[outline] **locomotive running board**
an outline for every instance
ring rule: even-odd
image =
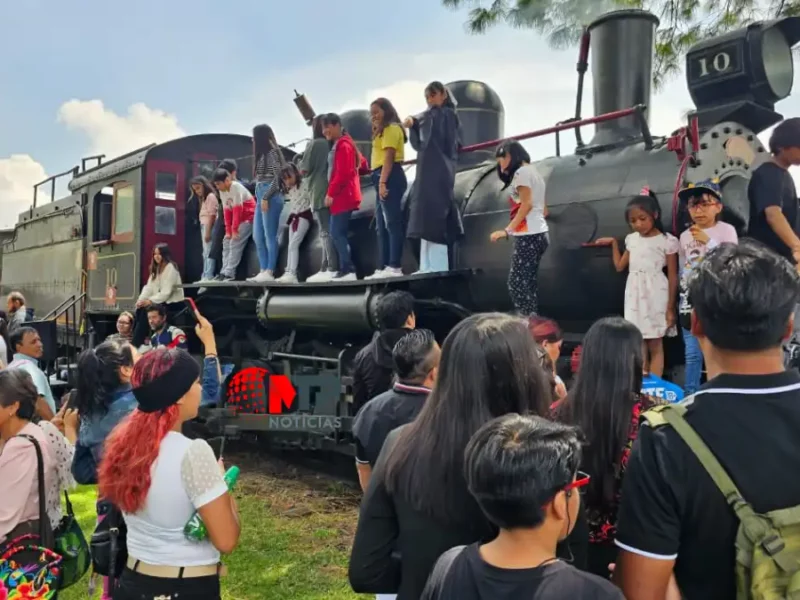
[[[364,279],[352,281],[343,281],[286,283],[275,281],[261,283],[244,281],[214,281],[199,283],[184,284],[180,286],[185,289],[192,289],[205,288],[209,289],[232,288],[269,288],[292,289],[321,289],[381,286],[388,284],[432,280],[450,279],[468,277],[480,271],[475,269],[460,269],[443,272],[439,272],[372,279]]]

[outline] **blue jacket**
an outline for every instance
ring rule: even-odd
[[[229,374],[233,371],[234,365],[228,364],[221,364],[222,380],[220,380],[217,370],[217,359],[213,357],[206,357],[204,360],[202,378],[202,389],[201,406],[211,406],[219,404],[223,393],[222,384]]]
[[[126,384],[121,386],[115,391],[107,412],[102,415],[95,415],[87,418],[81,417],[78,440],[80,445],[91,448],[93,456],[98,463],[102,455],[103,443],[114,428],[138,406],[137,402],[133,394],[130,384]]]

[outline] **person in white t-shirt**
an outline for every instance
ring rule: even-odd
[[[538,271],[541,260],[549,244],[548,227],[546,222],[547,210],[545,199],[545,182],[535,166],[530,163],[530,155],[518,141],[508,141],[501,143],[496,152],[498,175],[505,184],[503,190],[510,189],[509,203],[511,208],[511,221],[505,229],[493,232],[490,237],[492,243],[502,239],[514,238],[514,247],[508,281],[509,294],[516,311],[526,317],[538,314]]]
[[[99,496],[121,509],[127,528],[128,561],[113,596],[115,600],[139,600],[144,597],[190,598],[194,600],[220,600],[220,552],[231,553],[238,543],[240,528],[236,506],[222,476],[222,468],[208,443],[202,439],[191,440],[181,433],[182,424],[195,417],[201,400],[200,369],[196,361],[182,349],[158,348],[143,356],[134,367],[130,381],[139,406],[108,437],[98,474]],[[208,531],[208,539],[198,542],[188,540],[184,535],[184,527],[197,510]]]

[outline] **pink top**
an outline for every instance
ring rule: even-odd
[[[695,240],[689,228],[680,235],[680,243],[679,262],[680,272],[682,276],[688,273],[707,252],[722,243],[738,243],[738,238],[735,227],[725,222],[720,221],[711,227],[703,230],[710,238],[708,243],[702,243]]]
[[[8,534],[21,523],[39,518],[39,501],[37,471],[37,456],[33,444],[25,438],[13,437],[8,440],[0,453],[0,478],[3,490],[3,500],[0,504],[0,542],[4,541]],[[57,480],[58,474],[52,450],[43,429],[29,422],[19,433],[31,436],[39,442],[42,452],[45,470],[45,490],[49,489]]]
[[[200,207],[199,219],[202,225],[209,225],[217,215],[218,211],[219,202],[217,198],[213,193],[206,194],[206,196]]]

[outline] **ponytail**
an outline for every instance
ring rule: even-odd
[[[88,349],[81,354],[78,360],[78,364],[75,406],[82,418],[88,418],[105,415],[113,398],[113,394],[121,384],[119,371],[121,367],[133,367],[133,356],[129,343],[117,340],[107,340],[94,349]]]

